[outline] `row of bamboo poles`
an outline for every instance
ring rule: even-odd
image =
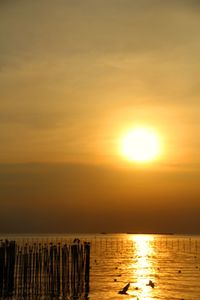
[[[87,299],[89,291],[90,255],[90,243],[86,242],[81,242],[76,238],[72,244],[64,244],[58,243],[42,244],[38,243],[19,245],[14,241],[0,241],[0,298],[19,299],[67,299],[70,297],[73,299]]]
[[[164,238],[156,238],[148,241],[148,239],[146,242],[150,247],[154,249],[158,252],[166,251],[167,250],[179,252],[192,253],[199,253],[200,249],[200,238],[191,238],[187,237],[183,238],[166,238],[162,237]],[[138,242],[133,239],[134,240],[128,239],[117,239],[111,238],[113,239],[105,238],[96,238],[92,243],[93,248],[98,250],[99,251],[105,251],[105,249],[113,249],[113,251],[119,251],[121,250],[131,248],[129,249],[134,249]]]

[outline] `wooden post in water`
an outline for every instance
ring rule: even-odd
[[[88,295],[89,293],[89,286],[90,270],[90,243],[86,242],[84,243],[85,257],[85,294]]]
[[[10,242],[6,240],[5,242],[1,241],[0,246],[0,296],[3,297],[9,297],[12,295],[14,288],[14,278],[16,250],[16,245],[14,241]]]
[[[2,297],[3,293],[3,288],[4,280],[3,282],[4,276],[4,267],[5,253],[5,249],[4,244],[1,240],[0,243],[0,297]]]

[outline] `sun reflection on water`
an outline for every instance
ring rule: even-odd
[[[133,298],[130,299],[136,299],[135,296],[139,299],[144,299],[149,300],[153,299],[152,292],[153,294],[153,289],[152,287],[148,285],[149,281],[155,282],[155,267],[153,263],[152,257],[154,256],[154,249],[152,245],[153,239],[154,241],[154,236],[148,235],[134,235],[130,237],[132,239],[134,247],[134,258],[131,264],[131,267],[133,271],[132,291],[131,295],[135,297]]]

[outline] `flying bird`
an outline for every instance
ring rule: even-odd
[[[120,294],[127,294],[128,288],[129,290],[130,283],[126,284],[128,285],[125,285],[123,289],[118,292]]]

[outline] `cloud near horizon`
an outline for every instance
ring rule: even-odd
[[[72,164],[26,164],[22,165],[0,165],[0,222],[1,232],[17,233],[22,232],[30,233],[49,232],[57,233],[62,232],[99,232],[103,231],[116,232],[159,232],[198,233],[200,228],[200,223],[197,212],[200,208],[198,187],[200,177],[200,173],[196,174],[196,178],[194,181],[194,174],[182,171],[173,175],[169,173],[148,171],[144,172],[136,172],[132,170],[119,170],[97,166],[92,166]]]

